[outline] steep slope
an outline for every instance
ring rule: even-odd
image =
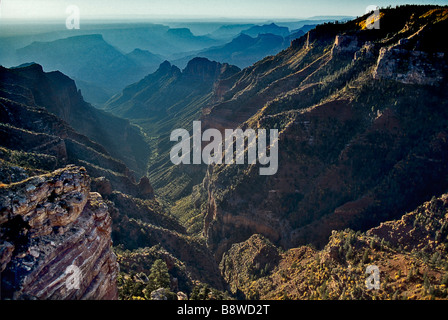
[[[254,233],[262,234],[278,245],[289,248],[308,243],[324,247],[331,232],[349,227],[359,230],[366,230],[385,220],[395,218],[433,196],[444,192],[448,186],[446,178],[447,166],[446,122],[447,74],[446,44],[437,40],[437,36],[447,31],[447,9],[428,6],[405,6],[395,9],[383,9],[381,15],[381,30],[369,30],[365,24],[367,16],[342,24],[326,24],[316,27],[305,36],[293,42],[291,47],[274,57],[269,57],[218,84],[213,99],[214,103],[205,112],[203,120],[207,128],[252,128],[279,129],[279,169],[276,175],[269,177],[258,176],[259,165],[216,165],[210,168],[202,187],[208,194],[204,231],[209,245],[218,258],[234,243],[246,240]]]
[[[111,157],[104,147],[94,142],[85,136],[80,134],[54,115],[49,113],[45,109],[23,105],[7,99],[0,98],[1,111],[0,120],[0,129],[2,152],[2,166],[1,170],[2,182],[7,183],[13,183],[33,175],[54,170],[63,166],[73,163],[87,167],[93,176],[108,176],[115,189],[137,196],[146,197],[153,197],[152,192],[142,189],[143,183],[137,184],[134,177],[124,163]]]
[[[54,71],[58,70],[74,79],[101,87],[110,92],[118,92],[127,85],[141,79],[149,70],[137,61],[124,54],[117,49],[106,42],[101,34],[75,36],[48,42],[35,42],[23,48],[17,50],[17,60],[19,64],[33,61],[43,66],[46,71]]]
[[[147,50],[143,50],[136,48],[131,52],[126,55],[126,56],[132,60],[138,65],[144,68],[143,72],[145,72],[145,75],[149,73],[155,72],[157,68],[163,61],[162,57],[159,55],[154,54]]]
[[[203,58],[196,58],[191,60],[183,71],[166,61],[160,65],[157,71],[149,75],[140,81],[127,87],[122,93],[112,98],[105,109],[115,114],[132,119],[140,119],[166,113],[175,105],[176,109],[172,110],[175,112],[198,99],[211,92],[214,83],[221,74],[232,67],[226,64],[222,65]]]

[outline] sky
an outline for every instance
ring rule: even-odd
[[[72,4],[79,8],[81,18],[90,19],[168,18],[203,18],[216,19],[225,18],[229,19],[248,18],[274,18],[293,19],[317,16],[360,16],[364,14],[366,8],[370,5],[384,6],[410,3],[415,4],[433,4],[448,5],[448,0],[441,0],[423,1],[417,0],[411,1],[356,0],[247,0],[107,0],[0,0],[0,19],[18,19],[23,20],[46,19],[61,19],[68,16],[66,9]]]

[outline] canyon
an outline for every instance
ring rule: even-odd
[[[438,37],[448,29],[448,9],[440,6],[403,6],[381,9],[379,30],[366,27],[367,15],[342,23],[323,23],[290,42],[290,46],[276,55],[268,56],[243,69],[201,57],[192,58],[183,70],[165,60],[157,69],[110,99],[102,111],[86,102],[74,81],[60,72],[44,72],[42,66],[32,63],[15,68],[0,68],[0,262],[2,299],[83,299],[90,300],[185,299],[447,299],[447,249],[448,131],[447,44]],[[259,175],[264,163],[227,163],[225,154],[212,163],[174,165],[170,160],[170,135],[176,128],[190,128],[195,121],[222,137],[229,130],[236,132],[278,131],[278,169],[273,175]],[[365,289],[366,267],[377,265],[383,280],[379,290]],[[78,290],[67,284],[72,266],[78,267],[82,275]],[[166,280],[160,289],[153,276],[161,265]],[[189,131],[185,129],[185,154],[192,154]],[[172,31],[172,36],[188,32],[181,29]]]

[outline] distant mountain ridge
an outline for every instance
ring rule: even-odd
[[[232,39],[243,31],[255,26],[254,24],[233,24],[231,25],[224,25],[220,27],[216,30],[211,33],[210,36],[216,38],[222,38],[230,40]]]
[[[246,24],[222,26],[222,30],[226,30],[228,37],[222,35],[215,38],[211,35],[196,36],[187,28],[171,28],[163,25],[149,24],[142,26],[126,26],[119,28],[113,25],[92,26],[71,32],[62,31],[34,36],[39,40],[25,45],[32,37],[23,36],[16,39],[12,38],[0,39],[4,46],[0,52],[0,58],[16,65],[33,61],[42,65],[46,71],[61,71],[73,78],[82,91],[86,100],[100,108],[113,95],[119,92],[126,86],[140,80],[146,75],[155,71],[161,62],[166,59],[182,68],[195,56],[203,56],[224,63],[245,67],[268,55],[275,54],[287,47],[292,40],[301,35],[299,30],[289,33],[289,29],[272,23],[263,25]],[[227,49],[233,45],[229,41],[242,32],[260,40],[247,48],[242,48],[232,56]],[[284,39],[284,45],[280,46],[278,40],[263,38],[262,34],[281,35]],[[224,52],[216,52],[216,46],[223,46]],[[205,55],[209,49],[213,52],[209,56]]]
[[[186,51],[200,50],[221,43],[220,41],[204,36],[194,36],[188,28],[170,28],[166,26],[153,24],[147,24],[146,26],[130,27],[126,25],[118,28],[113,25],[95,26],[89,26],[86,30],[82,29],[69,32],[67,30],[34,36],[25,36],[0,39],[3,47],[0,51],[0,60],[19,65],[33,61],[42,65],[46,71],[61,71],[76,80],[79,87],[83,90],[86,100],[100,106],[114,94],[118,93],[126,86],[140,80],[146,75],[155,71],[165,56]],[[20,45],[27,42],[27,38],[30,42],[26,45]],[[33,38],[40,39],[30,43]]]
[[[254,38],[244,33],[242,33],[228,43],[218,47],[213,47],[199,52],[193,55],[180,59],[171,61],[177,65],[182,66],[195,56],[203,57],[223,63],[228,63],[243,68],[247,67],[264,58],[267,56],[276,54],[290,45],[290,39],[281,36],[268,33],[264,34],[260,34]],[[293,36],[301,36],[304,34],[299,32],[294,34]]]
[[[228,63],[243,68],[250,66],[256,62],[268,56],[277,54],[281,51],[289,47],[292,41],[302,36],[309,31],[316,27],[316,25],[305,25],[300,28],[290,32],[288,28],[284,27],[279,27],[274,23],[267,25],[256,25],[246,29],[242,28],[247,25],[238,25],[234,27],[237,29],[244,29],[240,33],[234,36],[228,43],[218,46],[211,47],[191,54],[178,59],[171,59],[172,63],[180,67],[186,66],[187,62],[194,57],[203,57],[223,63]],[[234,30],[232,26],[228,26],[230,30]]]
[[[289,36],[290,32],[289,28],[285,27],[281,27],[275,24],[276,23],[270,23],[272,24],[268,24],[259,26],[254,26],[245,30],[241,31],[241,33],[246,34],[250,36],[255,38],[262,34],[272,34],[277,35],[282,37],[286,37]]]
[[[144,50],[137,48],[131,52],[125,55],[132,60],[138,65],[145,67],[145,71],[149,73],[154,72],[159,64],[163,62],[163,58],[160,55],[154,54],[147,50]]]
[[[116,92],[128,84],[136,81],[140,79],[154,68],[161,61],[151,54],[142,55],[139,51],[125,55],[105,41],[102,35],[96,34],[88,35],[76,36],[50,42],[35,42],[21,49],[17,50],[18,59],[25,62],[32,61],[39,63],[48,71],[53,71],[57,70],[69,75],[75,79],[80,79],[81,88],[84,83],[91,83],[96,86],[102,88],[107,92]],[[88,96],[89,100],[96,98]]]

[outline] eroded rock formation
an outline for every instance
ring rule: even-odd
[[[69,166],[49,174],[30,178],[21,182],[4,186],[0,190],[0,251],[1,299],[40,299],[61,300],[65,299],[112,300],[118,297],[116,282],[118,267],[115,255],[111,248],[111,220],[107,206],[99,193],[90,193],[90,178],[84,168]],[[73,271],[79,271],[79,277],[75,279]]]
[[[391,79],[405,84],[434,85],[440,83],[444,77],[444,71],[447,67],[445,61],[445,55],[443,52],[435,53],[429,53],[421,51],[413,51],[402,48],[400,44],[389,48],[381,48],[378,62],[373,74],[375,79]]]

